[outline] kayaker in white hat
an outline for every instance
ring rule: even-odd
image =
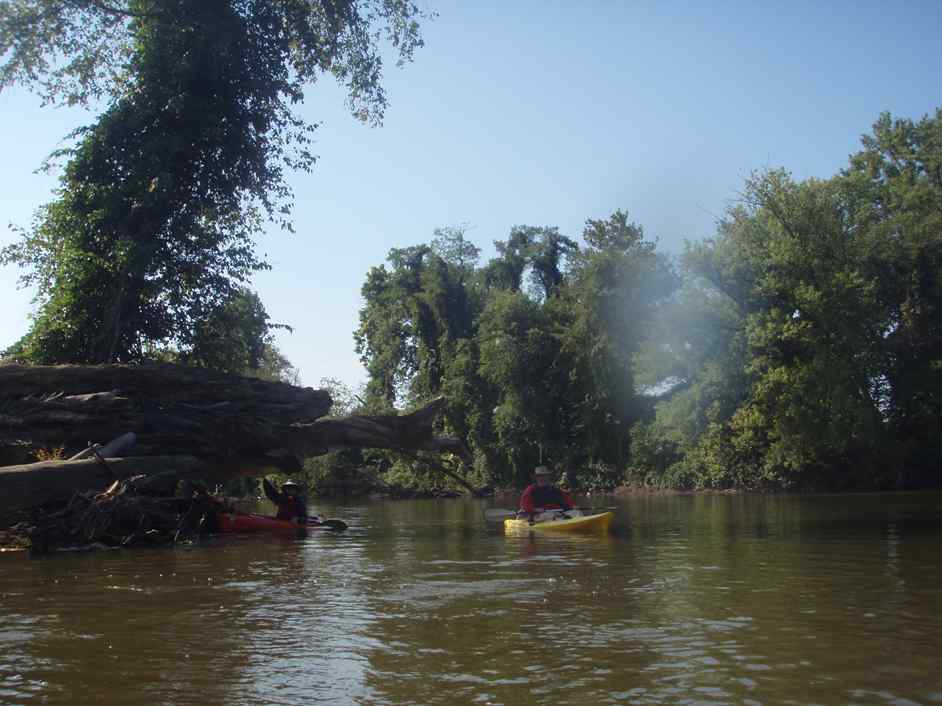
[[[520,500],[520,510],[532,517],[546,510],[560,509],[565,511],[574,508],[573,502],[568,494],[552,484],[552,472],[545,466],[541,465],[535,468],[533,475],[533,482],[524,491]]]
[[[298,483],[289,479],[283,483],[280,491],[276,490],[273,484],[267,479],[263,479],[263,487],[265,494],[279,509],[275,519],[296,521],[303,524],[307,522],[307,506]]]

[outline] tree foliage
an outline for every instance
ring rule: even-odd
[[[252,273],[267,266],[255,252],[255,241],[267,219],[290,229],[291,191],[285,180],[286,169],[310,170],[316,158],[310,150],[313,126],[294,112],[308,85],[327,72],[346,86],[351,110],[363,121],[380,122],[387,102],[381,84],[381,37],[394,44],[400,61],[408,61],[421,42],[417,21],[422,15],[413,4],[386,0],[346,2],[199,0],[126,0],[113,2],[26,0],[0,3],[0,87],[23,82],[49,101],[72,104],[104,99],[107,108],[94,124],[74,132],[75,146],[59,155],[68,159],[55,200],[41,209],[20,242],[3,250],[1,260],[26,268],[22,284],[36,286],[38,309],[31,330],[16,350],[35,362],[139,361],[154,344],[172,343],[184,351],[196,346],[195,333],[205,320],[229,301]]]
[[[681,337],[661,331],[656,340],[670,362],[661,368],[676,381],[673,393],[658,405],[656,417],[635,431],[639,441],[635,472],[651,481],[703,486],[835,488],[910,486],[937,482],[942,382],[939,294],[942,283],[942,112],[917,122],[882,115],[847,168],[831,179],[795,182],[781,170],[758,174],[748,182],[743,203],[731,210],[715,239],[687,248],[688,294],[673,305],[673,320],[712,322],[710,326],[688,326]]]
[[[357,341],[369,374],[369,397],[392,407],[444,393],[450,401],[445,425],[470,441],[481,480],[501,485],[521,484],[538,461],[563,469],[573,486],[606,487],[625,482],[646,486],[696,488],[833,489],[907,487],[938,484],[942,442],[942,111],[916,122],[881,116],[845,169],[831,178],[796,181],[779,169],[755,174],[709,240],[689,244],[676,266],[619,210],[606,219],[588,220],[579,243],[551,227],[515,226],[488,263],[469,268],[475,257],[456,258],[464,233],[445,248],[440,236],[433,244],[391,251],[387,264],[373,269],[367,279]]]
[[[198,322],[192,336],[192,345],[190,349],[178,356],[180,362],[237,374],[248,373],[272,379],[284,379],[289,382],[293,376],[280,353],[274,347],[272,330],[278,328],[290,328],[283,325],[272,324],[269,316],[257,294],[248,290],[240,290],[202,320]]]
[[[466,242],[463,231],[439,229],[431,247],[423,245],[390,251],[387,264],[371,269],[362,291],[365,303],[356,335],[358,350],[369,373],[368,396],[390,407],[444,393],[449,401],[445,424],[472,445],[481,482],[521,483],[542,458],[559,464],[590,463],[605,469],[592,482],[611,485],[628,457],[628,430],[644,405],[634,387],[631,361],[644,329],[660,302],[669,296],[676,283],[670,264],[619,211],[607,222],[588,221],[586,233],[596,229],[606,235],[581,251],[577,242],[552,227],[514,226],[506,241],[495,242],[497,257],[476,268],[477,249]]]

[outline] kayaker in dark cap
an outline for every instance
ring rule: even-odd
[[[289,480],[283,483],[280,491],[276,490],[273,484],[268,479],[263,479],[263,487],[265,495],[279,508],[275,519],[296,521],[303,524],[307,522],[307,507],[299,486],[296,482]]]
[[[569,495],[552,484],[552,474],[546,466],[538,466],[533,472],[533,483],[524,490],[520,500],[520,510],[532,517],[546,510],[568,510],[574,507]]]

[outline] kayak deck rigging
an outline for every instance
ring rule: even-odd
[[[555,510],[543,512],[532,519],[526,516],[508,518],[504,520],[504,528],[506,533],[511,534],[535,532],[606,532],[614,516],[613,512],[609,511],[587,515],[576,509],[568,511]]]

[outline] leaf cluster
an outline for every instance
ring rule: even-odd
[[[387,407],[417,402],[444,393],[449,401],[445,429],[469,441],[484,481],[502,485],[523,483],[538,462],[592,464],[592,476],[573,474],[569,482],[614,485],[628,457],[628,429],[646,406],[634,385],[632,358],[659,303],[668,298],[678,282],[669,262],[656,254],[652,245],[621,211],[607,221],[587,221],[584,248],[554,227],[514,226],[507,239],[495,242],[497,256],[477,267],[478,248],[465,240],[466,227],[437,230],[432,245],[391,250],[387,263],[371,269],[362,291],[364,303],[356,335],[357,348],[369,374],[367,394]],[[412,465],[395,462],[400,480]]]
[[[756,174],[747,182],[742,201],[730,211],[714,239],[687,247],[685,286],[664,319],[674,326],[660,329],[650,346],[666,360],[656,369],[673,387],[658,405],[655,418],[635,430],[634,474],[647,484],[682,482],[691,486],[795,488],[910,487],[937,483],[942,382],[939,363],[942,352],[942,226],[942,111],[916,122],[881,116],[845,169],[831,179],[796,182],[780,169]]]
[[[15,348],[17,355],[36,362],[138,362],[154,347],[170,346],[206,359],[201,340],[255,271],[269,267],[255,249],[266,220],[289,230],[293,195],[285,179],[286,170],[311,170],[316,158],[311,149],[315,126],[295,113],[307,86],[328,72],[346,86],[351,109],[359,119],[378,124],[387,104],[383,89],[381,43],[390,42],[402,63],[422,44],[417,22],[424,14],[413,4],[396,0],[347,1],[255,0],[20,0],[0,2],[0,89],[18,82],[36,90],[48,101],[71,104],[102,100],[107,107],[94,123],[73,133],[75,144],[57,155],[67,161],[55,199],[38,211],[33,226],[22,231],[20,241],[0,251],[0,263],[23,267],[22,285],[35,287],[38,310],[30,331]]]

